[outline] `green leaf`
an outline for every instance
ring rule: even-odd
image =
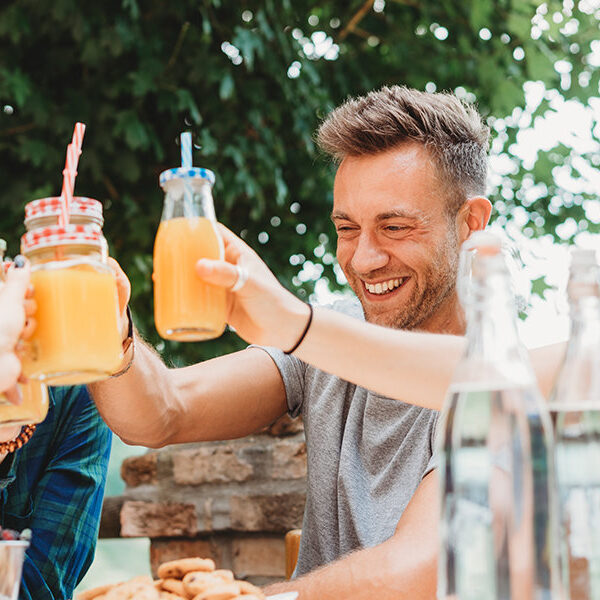
[[[549,285],[546,281],[545,275],[540,277],[532,280],[531,285],[531,290],[532,294],[536,295],[545,300],[545,295],[547,290],[555,290],[557,286]]]
[[[234,88],[234,83],[233,78],[230,73],[226,73],[221,81],[219,89],[219,96],[221,100],[227,100],[233,96]]]
[[[492,22],[491,17],[493,10],[493,3],[489,0],[473,0],[470,6],[469,17],[469,21],[474,31],[478,32],[481,28],[490,26]]]

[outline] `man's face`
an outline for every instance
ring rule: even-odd
[[[362,304],[367,321],[394,328],[438,330],[455,319],[458,306],[455,290],[459,248],[456,225],[447,215],[445,208],[446,201],[436,175],[434,164],[424,147],[418,144],[406,144],[375,155],[344,158],[335,177],[333,219],[338,234],[337,259],[348,281]]]

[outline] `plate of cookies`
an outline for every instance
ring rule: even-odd
[[[225,569],[217,569],[213,559],[196,557],[176,560],[161,564],[157,570],[158,580],[153,580],[148,576],[137,577],[125,582],[101,586],[82,592],[77,596],[77,600],[295,600],[298,596],[297,592],[285,593],[267,597],[260,588],[246,581],[236,580],[232,571]]]

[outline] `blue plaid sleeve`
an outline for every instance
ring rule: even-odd
[[[31,489],[31,517],[28,524],[33,533],[32,543],[26,557],[20,596],[20,600],[54,600],[71,598],[75,587],[85,574],[93,559],[97,537],[110,450],[111,433],[101,419],[85,387],[60,388],[55,391],[56,405],[62,408],[61,416],[56,422],[50,451],[41,477]]]

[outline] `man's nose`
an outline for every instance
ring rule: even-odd
[[[385,249],[379,244],[374,236],[365,234],[359,235],[359,237],[351,262],[352,268],[356,273],[365,275],[371,272],[386,266],[389,260],[389,255]]]

